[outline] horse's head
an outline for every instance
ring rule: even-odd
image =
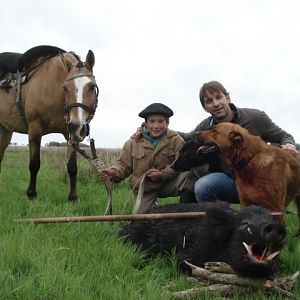
[[[74,54],[71,55],[76,58],[77,62],[74,65],[74,60],[71,64],[68,60],[66,67],[68,68],[69,72],[64,84],[65,100],[65,113],[69,135],[69,142],[79,142],[83,141],[85,137],[89,135],[89,123],[93,117],[97,106],[98,89],[93,72],[93,68],[95,60],[93,52],[90,49],[86,57],[86,62],[84,63],[80,61],[79,57]]]

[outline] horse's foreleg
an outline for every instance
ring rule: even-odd
[[[69,177],[69,191],[68,200],[71,201],[75,201],[78,199],[76,185],[77,187],[76,177],[77,179],[77,153],[75,149],[70,145],[68,145],[67,148],[68,152],[68,156],[67,169]]]
[[[1,166],[4,155],[4,153],[11,140],[13,132],[7,130],[7,129],[0,125],[0,172],[1,170]]]
[[[31,199],[36,198],[37,193],[36,190],[36,181],[38,172],[40,168],[40,151],[41,139],[41,135],[37,134],[32,134],[30,128],[29,131],[29,156],[30,156],[29,160],[30,180],[29,185],[27,191],[27,196]]]
[[[298,231],[296,235],[300,237],[300,195],[297,195],[295,199],[295,202],[297,207],[298,223]]]

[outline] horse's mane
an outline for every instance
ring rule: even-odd
[[[81,60],[80,56],[75,53],[76,52],[70,51],[69,53],[73,55],[76,59],[77,61],[76,68],[83,68],[84,66],[84,64]]]
[[[79,55],[78,55],[73,51],[69,51],[69,53],[73,55],[77,60],[79,62],[81,62],[81,59]]]

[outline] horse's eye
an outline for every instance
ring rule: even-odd
[[[94,83],[90,83],[89,85],[89,89],[90,91],[94,91],[95,89],[95,84]]]
[[[66,86],[63,86],[63,89],[65,93],[68,93],[68,90]]]

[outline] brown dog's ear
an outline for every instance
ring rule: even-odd
[[[240,133],[235,131],[231,131],[229,134],[230,138],[234,144],[241,145],[243,143],[244,139],[243,137]]]

